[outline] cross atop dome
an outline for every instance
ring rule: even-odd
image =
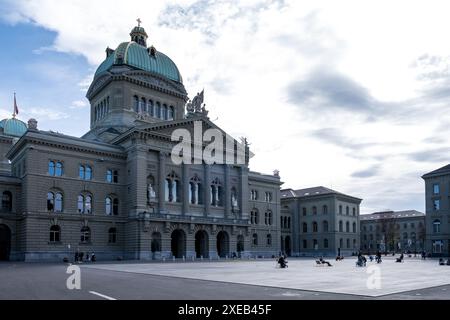
[[[138,27],[140,27],[141,22],[142,22],[140,18],[139,17],[136,21],[138,22]]]

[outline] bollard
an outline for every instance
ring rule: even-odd
[[[187,261],[186,260],[185,256],[183,256],[183,262]]]
[[[175,262],[175,256],[172,256],[173,261]]]
[[[201,260],[202,262],[203,260],[203,256],[202,254],[200,258]]]

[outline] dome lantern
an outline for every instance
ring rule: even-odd
[[[148,36],[144,28],[140,26],[141,22],[142,21],[138,18],[136,21],[138,22],[138,26],[134,27],[131,32],[130,34],[131,38],[131,41],[133,41],[142,46],[147,47],[147,45],[146,41],[148,37]]]

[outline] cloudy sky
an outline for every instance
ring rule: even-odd
[[[104,60],[106,46],[114,48],[122,41],[128,41],[130,31],[139,16],[149,36],[148,43],[170,56],[179,67],[191,98],[203,88],[211,119],[235,137],[247,136],[256,155],[251,161],[251,169],[268,173],[279,169],[285,187],[298,188],[323,185],[364,199],[361,209],[362,213],[389,209],[398,210],[409,209],[424,210],[424,185],[420,175],[450,163],[450,42],[448,38],[450,4],[446,1],[354,1],[196,0],[147,1],[83,0],[58,1],[54,0],[0,0],[0,35],[2,46],[0,53],[0,117],[8,117],[12,112],[13,91],[17,92],[21,120],[36,117],[40,128],[80,136],[89,129],[89,107],[85,94],[96,68]]]

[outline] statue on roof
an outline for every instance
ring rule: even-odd
[[[206,109],[206,104],[202,103],[204,102],[204,90],[203,90],[195,96],[192,100],[193,101],[189,100],[186,106],[186,111],[187,109],[188,114],[199,114],[204,116],[208,116],[208,112]]]

